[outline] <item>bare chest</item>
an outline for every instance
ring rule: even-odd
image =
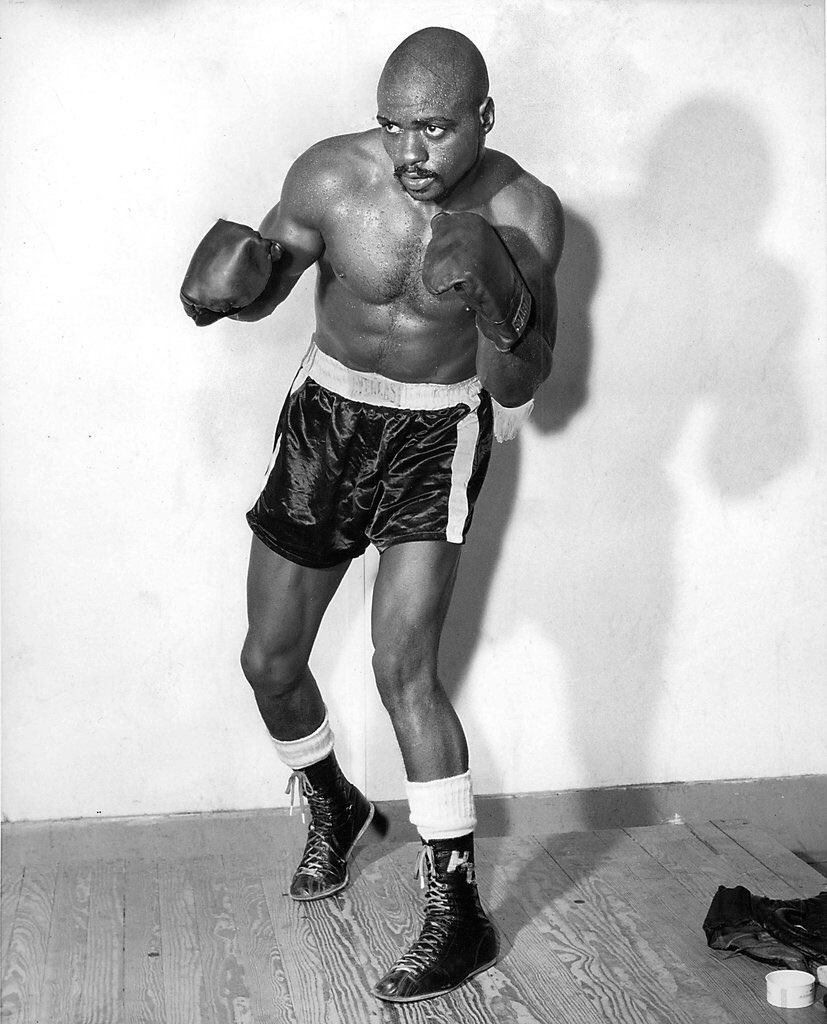
[[[415,310],[428,311],[437,302],[422,285],[422,265],[424,254],[431,237],[430,218],[427,211],[409,210],[393,201],[377,202],[374,196],[364,201],[354,200],[330,211],[324,235],[325,251],[322,260],[322,273],[332,284],[349,292],[357,299],[367,304],[380,306],[400,303]]]

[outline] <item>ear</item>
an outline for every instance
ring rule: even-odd
[[[479,116],[481,126],[485,134],[488,134],[494,126],[495,120],[495,111],[494,102],[491,97],[487,97],[479,107]]]

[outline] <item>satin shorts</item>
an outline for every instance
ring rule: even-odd
[[[312,345],[308,351],[284,404],[277,427],[273,452],[260,496],[246,518],[255,535],[272,550],[297,564],[324,569],[358,556],[372,543],[380,552],[400,542],[438,540],[462,545],[471,524],[474,506],[486,475],[492,444],[492,400],[476,378],[454,384],[408,383],[350,369]]]

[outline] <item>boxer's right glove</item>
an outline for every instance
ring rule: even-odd
[[[180,291],[180,297],[186,312],[198,326],[206,326],[249,305],[263,292],[269,281],[273,264],[281,258],[283,250],[277,242],[262,237],[259,232],[245,225],[219,219],[199,243],[191,260]]]

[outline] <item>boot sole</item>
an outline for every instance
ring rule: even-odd
[[[386,1002],[403,1004],[424,1001],[440,997],[454,991],[479,974],[495,966],[499,959],[499,953],[488,962],[477,967],[457,983],[447,988],[436,991],[409,996],[399,997],[380,994],[374,989],[372,994],[377,998]]]
[[[349,883],[349,871],[346,864],[344,880],[340,884],[333,888],[327,889],[322,892],[301,896],[290,894],[291,899],[297,902],[311,902],[329,897],[343,890]],[[345,860],[349,859],[356,845],[373,821],[376,810],[375,806],[371,801],[369,812],[364,824],[354,839],[352,844],[345,854]]]

